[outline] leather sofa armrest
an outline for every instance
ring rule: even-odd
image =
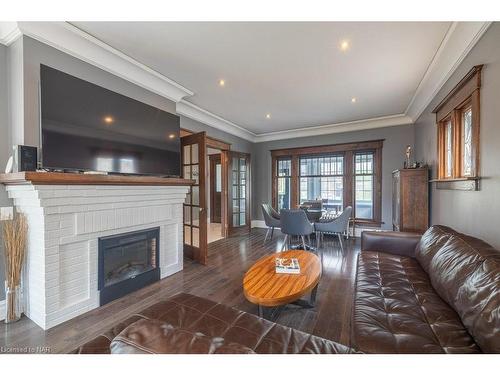
[[[415,249],[421,238],[420,234],[404,232],[380,231],[363,231],[361,237],[361,251],[378,251],[402,256],[415,257]]]

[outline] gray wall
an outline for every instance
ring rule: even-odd
[[[415,138],[416,154],[418,158],[427,162],[432,166],[432,173],[435,178],[437,174],[437,159],[436,128],[435,115],[430,112],[474,65],[485,64],[483,71],[481,95],[480,154],[481,159],[480,174],[483,178],[480,183],[480,191],[474,192],[450,190],[437,190],[433,184],[431,191],[431,224],[446,224],[457,230],[482,238],[494,246],[500,247],[500,233],[498,229],[498,221],[500,210],[500,127],[499,123],[500,115],[500,23],[496,22],[487,31],[458,68],[418,120],[415,127]]]
[[[383,228],[392,228],[392,171],[403,166],[405,147],[414,143],[414,131],[412,125],[405,125],[345,133],[324,135],[318,136],[260,143],[254,145],[254,153],[255,157],[254,164],[259,168],[254,168],[253,183],[254,202],[253,207],[253,215],[254,219],[262,220],[260,204],[264,202],[271,202],[271,155],[270,150],[286,148],[333,144],[381,139],[385,139],[382,156],[382,214]]]

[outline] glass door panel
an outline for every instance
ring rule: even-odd
[[[207,217],[205,189],[205,164],[206,134],[204,132],[186,136],[181,138],[182,154],[182,164],[183,178],[194,180],[195,183],[190,187],[190,191],[186,196],[184,207],[183,229],[184,237],[184,251],[185,255],[203,264],[206,264],[207,258]]]
[[[229,167],[229,176],[231,176],[230,192],[229,196],[230,198],[229,207],[231,211],[230,214],[230,233],[241,230],[248,231],[250,228],[250,218],[249,214],[250,208],[250,203],[249,186],[248,181],[250,181],[250,154],[230,152]]]

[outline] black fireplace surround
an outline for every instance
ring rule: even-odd
[[[160,280],[159,255],[159,228],[131,232],[99,238],[98,245],[98,289],[100,292],[100,304],[101,306],[113,300],[139,289],[156,281]]]

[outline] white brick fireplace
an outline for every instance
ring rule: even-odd
[[[182,205],[189,186],[143,186],[61,185],[40,185],[29,183],[7,186],[9,197],[13,199],[17,210],[26,214],[29,226],[29,236],[24,283],[25,314],[43,329],[47,329],[95,308],[99,306],[98,275],[98,238],[128,232],[156,227],[160,227],[160,277],[164,278],[183,269],[182,234]]]

